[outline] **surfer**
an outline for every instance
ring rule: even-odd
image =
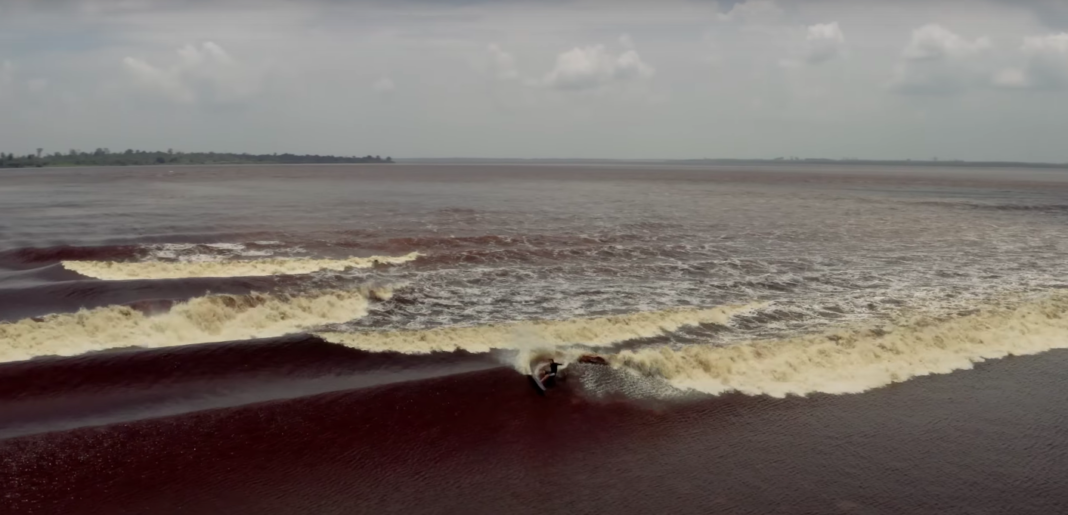
[[[549,388],[555,386],[560,364],[556,362],[553,358],[548,358],[547,361],[543,361],[536,366],[532,365],[532,374],[529,376],[540,391],[544,392]],[[603,357],[591,354],[586,354],[579,357],[578,362],[585,364],[607,366],[608,364],[607,360]]]
[[[547,387],[553,386],[555,383],[555,379],[557,375],[559,364],[555,362],[552,358],[550,358],[539,380]]]

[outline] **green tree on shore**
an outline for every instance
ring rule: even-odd
[[[350,157],[326,155],[270,154],[227,153],[209,152],[181,152],[170,148],[165,151],[152,151],[129,149],[119,152],[111,152],[108,148],[98,147],[92,153],[71,149],[65,154],[58,152],[51,154],[43,154],[43,148],[37,148],[37,155],[30,154],[16,159],[13,153],[8,153],[5,159],[0,153],[0,167],[11,168],[53,166],[130,166],[167,164],[184,165],[213,164],[273,164],[392,163],[390,156],[384,159],[379,156]]]

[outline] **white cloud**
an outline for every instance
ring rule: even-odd
[[[1026,88],[1030,84],[1027,76],[1025,72],[1017,68],[1008,68],[1000,71],[993,77],[993,83],[998,86],[1008,88]]]
[[[514,57],[495,44],[488,45],[488,51],[490,55],[490,65],[495,76],[501,80],[512,80],[517,79],[519,75]]]
[[[759,24],[778,20],[783,16],[784,12],[773,0],[747,0],[747,1],[735,4],[728,13],[723,13],[718,16],[721,21],[727,21]]]
[[[648,78],[654,75],[655,71],[652,67],[642,61],[637,51],[631,49],[624,52],[616,58],[614,74],[615,78],[622,79]]]
[[[255,94],[259,88],[259,78],[253,70],[232,58],[221,46],[209,41],[199,46],[187,45],[177,50],[178,62],[170,67],[156,67],[143,60],[130,57],[123,58],[125,68],[139,86],[149,92],[180,104],[230,104],[239,102]]]
[[[1040,52],[1053,51],[1061,55],[1068,54],[1068,33],[1061,33],[1042,36],[1026,37],[1022,49],[1029,52]]]
[[[982,36],[973,41],[969,41],[957,34],[937,24],[928,24],[913,31],[910,41],[902,53],[903,58],[910,60],[934,60],[964,57],[992,47],[990,39]]]
[[[382,93],[386,93],[394,91],[396,87],[395,83],[391,79],[387,77],[382,77],[375,81],[372,85],[372,89],[378,92]]]
[[[225,0],[171,3],[157,0],[95,0],[100,9],[82,13],[75,2],[0,2],[0,35],[26,44],[0,47],[0,82],[0,118],[22,121],[0,125],[0,139],[13,148],[104,146],[328,153],[346,152],[355,137],[370,152],[414,157],[448,155],[625,157],[760,156],[770,152],[836,156],[842,150],[871,157],[909,157],[953,154],[960,157],[1068,161],[1066,146],[1045,135],[1068,131],[1068,104],[1055,95],[1029,94],[1056,84],[1058,55],[1054,39],[1022,49],[1026,37],[1066,31],[1020,4],[1066,3],[1062,0],[987,0],[961,10],[958,0],[889,1],[779,0],[672,0],[614,3],[606,0],[493,2]],[[956,102],[886,95],[892,77],[897,91],[911,93],[974,92]],[[385,102],[373,84],[384,76],[393,80],[406,102]],[[836,23],[844,33],[844,49],[837,48],[836,36],[808,38],[810,26]],[[393,130],[382,130],[351,116],[354,111],[390,119]],[[935,21],[959,36],[929,30],[912,41],[912,32]],[[566,50],[584,58],[579,66],[557,65],[557,57]],[[50,81],[40,95],[31,94],[28,80],[40,77]],[[1015,95],[986,90],[995,78],[1002,86],[1020,88]],[[931,131],[915,132],[915,115],[925,112]],[[788,74],[774,64],[786,56],[799,71]],[[404,70],[433,81],[404,78]],[[11,61],[13,72],[3,70],[4,58]],[[246,109],[225,109],[226,100]],[[599,53],[584,47],[602,43]],[[668,94],[671,102],[652,103]]]
[[[565,90],[578,90],[594,88],[615,82],[649,78],[655,74],[655,69],[643,61],[636,50],[628,49],[617,55],[613,55],[601,45],[578,47],[558,55],[554,68],[544,78],[542,83],[550,87]]]
[[[828,61],[844,54],[845,48],[845,38],[837,22],[812,25],[807,28],[806,46],[806,61],[813,65]]]
[[[141,86],[151,91],[162,95],[176,102],[183,103],[192,103],[196,100],[193,92],[182,83],[175,72],[158,69],[141,60],[126,56],[122,61],[127,70]]]
[[[1020,49],[1024,55],[1025,62],[1023,68],[1010,68],[1000,71],[994,78],[995,85],[1008,88],[1059,89],[1068,87],[1068,33],[1060,33],[1040,36],[1026,37]]]
[[[650,78],[655,74],[655,69],[643,60],[629,34],[621,34],[617,40],[622,50],[617,54],[600,44],[574,48],[557,55],[553,68],[540,78],[528,78],[521,81],[526,85],[536,87],[542,86],[562,90],[582,90],[593,89],[611,84]],[[495,77],[500,80],[518,80],[522,78],[518,70],[516,59],[510,54],[496,44],[492,44],[487,47],[490,60],[490,68]]]
[[[895,67],[891,87],[899,93],[945,95],[959,93],[971,87],[983,84],[989,75],[986,51],[993,46],[988,37],[980,37],[971,41],[937,24],[928,24],[913,31],[910,40],[902,52],[900,61]]]

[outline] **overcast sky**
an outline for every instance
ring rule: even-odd
[[[605,0],[481,1],[477,0],[301,1],[0,0],[0,151],[127,148],[444,157],[769,158],[775,156],[1068,161],[1068,2],[1061,0],[749,0],[745,2],[705,0],[609,1]]]

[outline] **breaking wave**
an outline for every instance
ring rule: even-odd
[[[680,347],[661,346],[623,351],[608,358],[612,366],[646,376],[665,380],[675,387],[713,394],[735,391],[747,394],[779,397],[817,393],[839,394],[858,393],[921,376],[972,368],[975,363],[1015,355],[1029,355],[1060,348],[1068,348],[1068,294],[1058,294],[1013,304],[985,306],[982,310],[954,318],[942,319],[918,316],[887,326],[854,327],[821,334],[725,346],[695,345]]]
[[[233,258],[264,258],[274,256],[277,251],[285,252],[300,251],[300,248],[286,248],[282,242],[270,240],[262,240],[248,243],[168,243],[148,245],[147,249],[149,257],[154,259],[201,262],[208,261],[221,261]]]
[[[322,332],[316,334],[327,341],[366,351],[417,354],[462,350],[479,354],[495,349],[551,349],[563,346],[576,345],[604,347],[631,340],[654,337],[673,332],[683,327],[704,324],[727,324],[732,316],[755,309],[756,305],[748,306],[730,306],[705,309],[669,310],[653,312],[643,312],[597,318],[584,318],[564,320],[527,321],[470,327],[445,327],[422,330],[347,332]]]
[[[130,306],[112,306],[85,310],[69,314],[55,314],[8,323],[0,323],[0,362],[18,361],[49,355],[70,356],[98,350],[127,347],[168,347],[189,344],[279,336],[319,325],[344,322],[366,315],[369,296],[388,297],[388,287],[358,289],[354,291],[330,291],[301,296],[290,296],[263,294],[235,295],[210,295],[175,304],[166,312],[152,316]]]
[[[420,255],[417,251],[401,256],[385,256],[355,257],[343,259],[277,258],[266,259],[194,262],[157,261],[137,262],[94,261],[63,261],[62,265],[67,269],[88,277],[106,280],[165,279],[208,277],[240,277],[307,274],[324,270],[340,271],[349,268],[368,268],[378,264],[400,264],[416,260]]]

